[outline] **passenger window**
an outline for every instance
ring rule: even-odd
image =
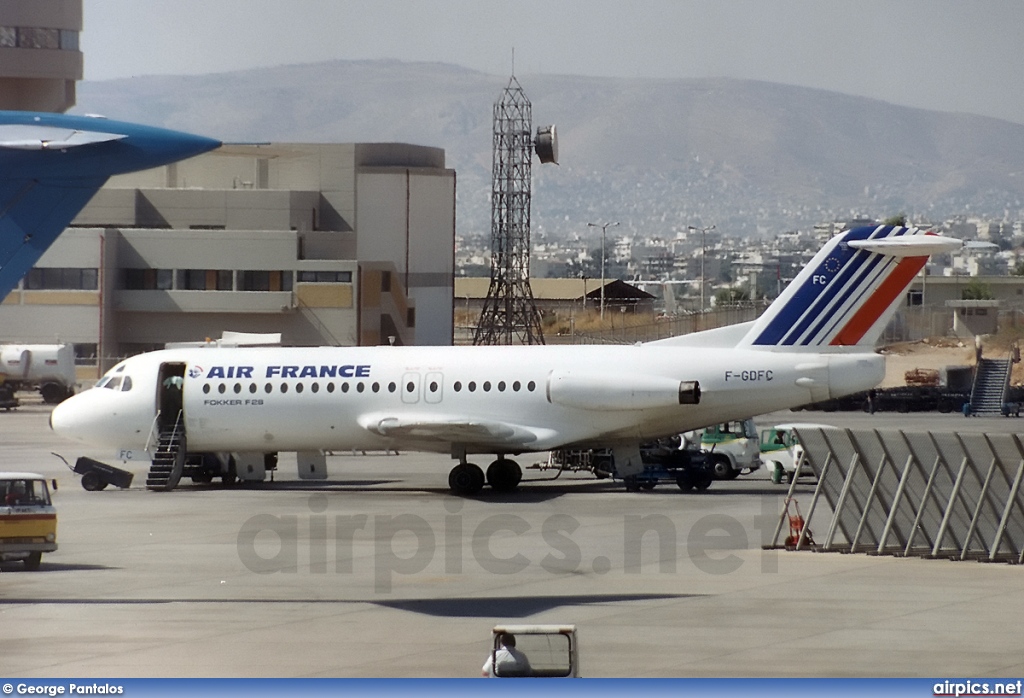
[[[462,385],[460,381],[456,381],[453,385],[453,388],[455,392],[460,392],[462,388]]]
[[[311,391],[314,393],[318,393],[319,389],[319,384],[315,382],[311,385]]]
[[[528,391],[532,392],[536,389],[536,385],[534,381],[530,381],[527,385],[527,387]]]
[[[335,386],[333,382],[329,382],[327,385],[327,392],[329,393],[333,393],[335,388]]]
[[[431,393],[437,392],[439,387],[437,382],[433,380],[430,384],[429,389]]]
[[[470,393],[471,392],[475,392],[476,387],[476,383],[474,381],[470,381],[467,386]]]
[[[257,391],[257,386],[255,383],[251,383],[249,387],[249,392],[254,395]]]
[[[236,383],[234,386],[234,390],[235,394],[240,394],[242,389],[242,387],[240,383]]]
[[[283,394],[288,392],[288,384],[286,383],[282,383],[280,387],[281,393]]]
[[[301,382],[296,385],[296,392],[298,393],[302,393],[304,389],[304,387],[302,383]]]
[[[380,389],[380,386],[378,382],[374,382],[372,385],[372,390],[374,393],[378,393]]]
[[[356,386],[356,388],[357,392],[362,393],[364,390],[364,386],[363,382],[358,382]]]
[[[521,387],[521,383],[519,381],[515,381],[512,386],[513,391],[517,392],[519,391]]]
[[[489,392],[491,388],[491,384],[488,380],[483,383],[483,389],[485,392]]]
[[[349,392],[349,385],[348,383],[344,383],[342,384],[341,385],[341,390],[344,394],[345,393]]]
[[[273,388],[272,384],[268,383],[265,386],[265,392],[268,394],[272,393]]]
[[[209,385],[208,383],[203,385],[203,390],[204,394],[208,394],[209,393],[211,388],[210,383]]]
[[[499,392],[504,392],[506,388],[506,384],[504,381],[500,381],[497,386]]]
[[[395,382],[390,382],[388,386],[388,390],[391,394],[392,393],[396,392],[397,388],[397,386]]]

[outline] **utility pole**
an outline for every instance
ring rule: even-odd
[[[706,241],[706,233],[711,230],[715,230],[715,225],[701,228],[689,225],[688,230],[701,232],[702,236],[701,262],[700,281],[700,312],[703,316],[705,309],[705,263]]]
[[[600,227],[602,232],[601,245],[601,273],[600,318],[603,325],[605,302],[605,265],[606,255],[605,251],[606,239],[606,231],[608,227],[620,226],[620,222],[599,223],[587,223],[588,227]]]

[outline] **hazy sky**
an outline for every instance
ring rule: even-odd
[[[516,74],[572,74],[625,77],[728,77],[756,79],[827,89],[930,109],[978,113],[1024,124],[1024,0],[627,0],[183,0],[84,0],[85,27],[81,40],[87,81],[140,75],[213,73],[253,67],[341,59],[393,59],[450,63],[501,76],[510,74],[514,46]]]

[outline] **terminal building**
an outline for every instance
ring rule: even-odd
[[[456,172],[445,167],[444,149],[403,144],[283,144],[231,145],[181,163],[111,179],[0,306],[2,340],[29,343],[74,342],[83,379],[104,371],[122,357],[162,347],[167,343],[219,338],[224,331],[279,333],[285,346],[452,344]]]
[[[285,345],[445,345],[453,342],[453,297],[456,175],[446,167],[444,149],[396,143],[305,144],[280,143],[224,146],[217,151],[165,167],[110,179],[8,297],[0,300],[0,343],[75,343],[81,379],[95,378],[123,357],[175,343],[220,338],[224,332],[279,333]],[[82,0],[3,0],[0,4],[0,109],[62,112],[75,104],[76,84],[84,72],[78,38],[83,26]]]

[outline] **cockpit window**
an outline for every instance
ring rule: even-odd
[[[125,376],[122,383],[121,391],[124,392],[131,390],[132,386],[132,380],[130,376]]]
[[[96,387],[99,388],[104,388],[117,391],[122,389],[122,383],[123,379],[122,376],[107,376],[98,383]]]

